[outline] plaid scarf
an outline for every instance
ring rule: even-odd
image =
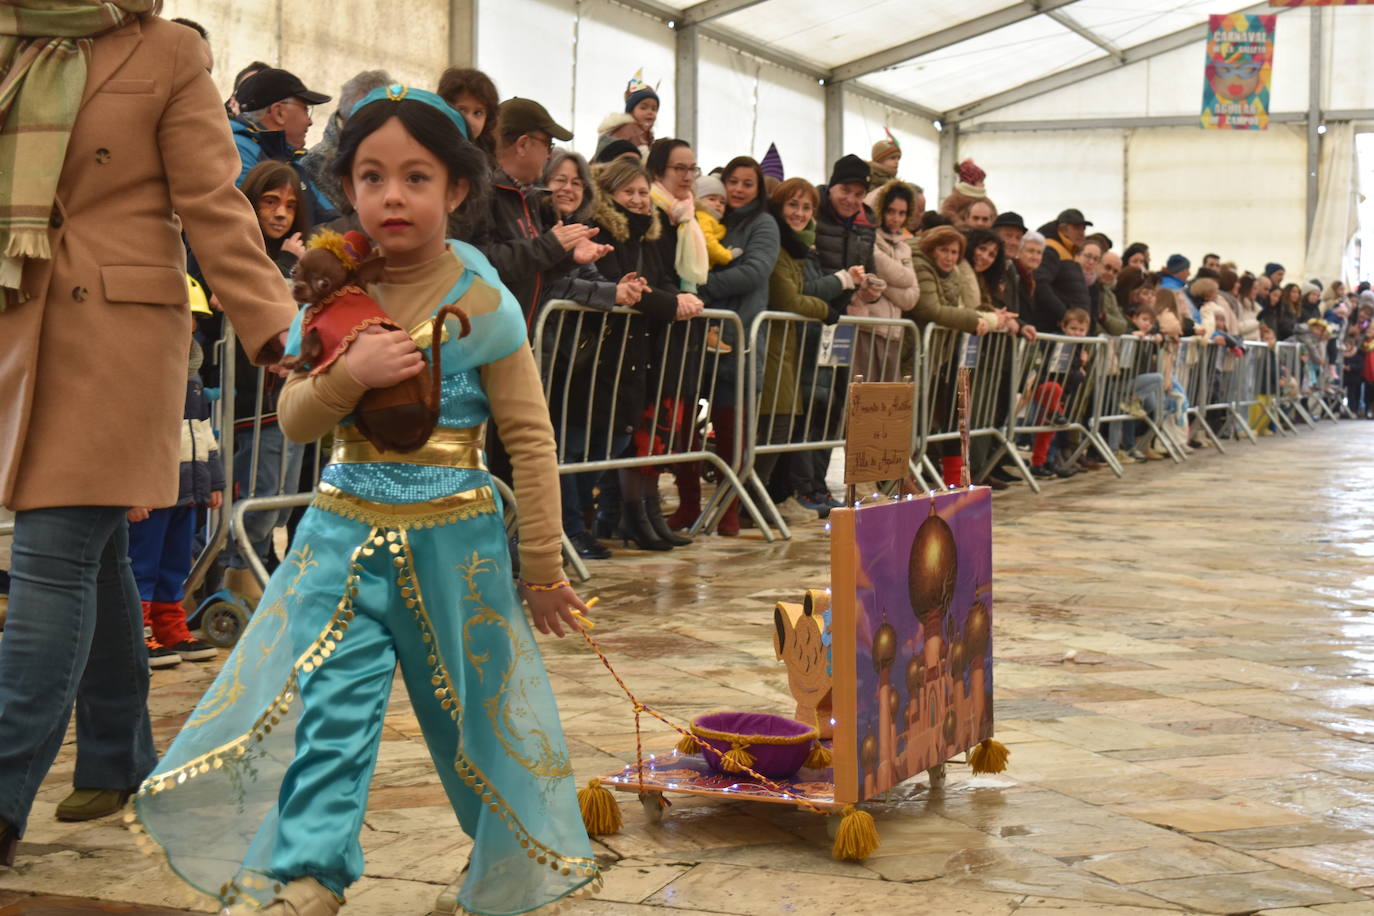
[[[156,0],[7,0],[0,8],[0,296],[0,309],[4,308],[7,290],[19,290],[25,260],[51,258],[47,230],[72,128],[85,90],[92,37],[124,25],[154,8]]]

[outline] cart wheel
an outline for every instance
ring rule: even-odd
[[[641,792],[638,797],[649,823],[656,826],[662,823],[664,811],[664,807],[661,793],[655,792]]]
[[[931,789],[940,789],[944,787],[946,780],[946,765],[942,763],[928,769],[927,773]]]
[[[230,648],[237,642],[246,627],[248,619],[248,612],[242,605],[227,601],[217,601],[204,610],[200,616],[201,627],[206,641],[219,648]]]

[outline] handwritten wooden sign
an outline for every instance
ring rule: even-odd
[[[854,383],[849,386],[844,482],[854,484],[881,480],[904,479],[909,476],[914,420],[914,388],[910,382],[898,383]]]

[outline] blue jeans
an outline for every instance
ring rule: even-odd
[[[16,514],[11,575],[10,607],[0,651],[0,819],[23,832],[34,797],[59,750],[75,704],[77,752],[73,783],[77,788],[126,790],[137,787],[156,763],[147,708],[149,673],[139,596],[128,559],[126,509],[116,507],[63,507],[23,511]]]
[[[606,429],[592,429],[590,444],[586,444],[586,430],[569,423],[563,441],[560,445],[560,463],[606,460],[619,457],[629,443],[631,437],[629,433],[612,434]],[[595,486],[605,472],[597,470],[573,474],[560,474],[563,530],[570,537],[583,533],[586,529],[583,512],[595,504]]]
[[[187,505],[153,510],[147,520],[129,526],[129,557],[142,601],[180,604],[184,598],[184,586],[193,562],[193,545],[195,538],[196,507]]]
[[[1143,410],[1159,423],[1158,412],[1163,389],[1163,376],[1158,373],[1142,373],[1132,382],[1130,394],[1139,399]],[[1114,451],[1123,448],[1127,451],[1133,450],[1137,443],[1137,425],[1140,421],[1133,419],[1110,424],[1108,431],[1109,446]],[[1115,409],[1109,405],[1108,410]]]
[[[256,481],[252,480],[252,456],[253,431],[251,427],[235,432],[234,485],[238,500],[295,493],[300,479],[304,450],[304,446],[286,439],[277,423],[262,425],[259,444]],[[291,517],[292,509],[250,512],[245,515],[244,525],[250,541],[262,562],[271,568],[268,562],[272,552],[272,531]],[[236,541],[231,538],[222,555],[226,566],[233,568],[248,568],[248,563],[240,556]]]

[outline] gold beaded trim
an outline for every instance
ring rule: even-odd
[[[521,585],[533,592],[550,592],[557,591],[566,587],[571,587],[569,582],[565,579],[559,580],[553,583],[547,584],[538,584],[530,582],[522,578],[519,581]]]
[[[413,556],[405,529],[387,533],[388,540],[395,538],[398,543],[391,548],[396,555],[395,564],[399,570],[396,582],[401,591],[401,596],[421,631],[421,637],[427,648],[426,662],[432,669],[431,684],[434,688],[434,697],[448,713],[453,721],[457,722],[462,714],[461,702],[441,653],[432,622],[427,612],[414,566]]]
[[[482,802],[506,824],[508,828],[517,838],[529,858],[534,859],[541,865],[547,864],[555,871],[567,876],[576,870],[579,874],[590,876],[599,874],[599,867],[594,859],[563,856],[538,840],[521,823],[514,811],[487,777],[461,750],[455,758],[454,767],[456,773]]]
[[[438,499],[413,504],[387,504],[364,499],[322,482],[318,488],[312,506],[346,518],[384,529],[432,528],[497,512],[497,506],[491,486],[483,486]]]

